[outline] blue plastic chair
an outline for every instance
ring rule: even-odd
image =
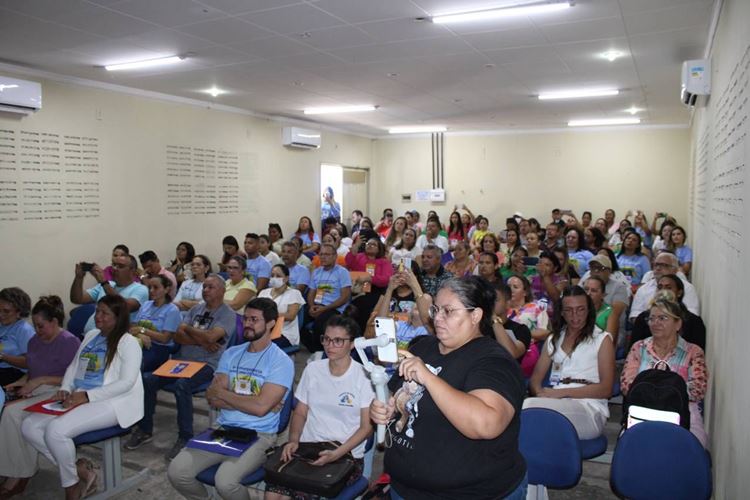
[[[521,411],[521,426],[519,440],[519,448],[527,463],[529,484],[543,486],[555,489],[568,489],[577,485],[582,473],[581,446],[575,429],[571,422],[563,415],[553,410],[542,408],[528,408]]]
[[[76,336],[82,339],[85,333],[83,330],[89,318],[95,313],[96,307],[96,303],[90,303],[77,306],[70,311],[70,317],[67,326],[67,330]]]
[[[610,474],[610,484],[613,492],[621,497],[636,500],[666,499],[697,500],[709,499],[712,494],[712,483],[710,457],[696,437],[680,426],[664,422],[642,422],[625,431],[619,440],[615,449]]]

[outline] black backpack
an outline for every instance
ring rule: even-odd
[[[680,415],[680,425],[689,430],[690,422],[689,400],[686,381],[678,374],[666,367],[666,370],[658,369],[650,369],[640,372],[633,381],[624,402],[623,425],[626,424],[630,406],[634,405],[658,410],[675,412]]]

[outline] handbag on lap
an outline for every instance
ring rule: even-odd
[[[355,469],[354,459],[350,453],[334,462],[319,466],[311,464],[318,459],[320,451],[329,450],[334,450],[341,445],[335,442],[321,442],[317,443],[300,443],[298,449],[289,462],[283,462],[281,458],[284,445],[278,446],[268,458],[264,466],[266,482],[274,484],[297,491],[328,497],[336,497],[344,488]]]

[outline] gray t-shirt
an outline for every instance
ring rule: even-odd
[[[196,345],[183,345],[180,350],[179,359],[183,359],[189,361],[205,362],[215,370],[217,368],[219,360],[229,341],[234,338],[236,331],[236,327],[237,315],[230,307],[222,303],[219,307],[214,310],[209,310],[205,303],[200,303],[189,310],[183,322],[196,328],[209,330],[218,326],[224,330],[225,334],[223,338],[222,348],[216,352],[210,353],[200,346]]]

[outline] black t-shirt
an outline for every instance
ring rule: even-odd
[[[401,377],[394,376],[388,384],[397,399],[397,420],[391,424],[392,445],[385,453],[385,469],[391,476],[393,487],[403,497],[409,499],[490,499],[505,497],[518,486],[526,473],[526,464],[518,448],[521,409],[524,392],[524,386],[518,364],[495,339],[480,337],[445,355],[440,354],[438,340],[431,336],[412,346],[411,352],[422,359],[442,379],[454,388],[467,392],[478,389],[491,389],[510,402],[516,413],[505,430],[498,438],[488,440],[467,438],[454,427],[438,408],[425,388],[413,382],[405,384]]]
[[[531,342],[531,334],[529,328],[525,325],[511,320],[507,320],[503,325],[504,328],[509,330],[513,333],[517,340],[521,341],[524,345],[526,350],[528,350],[530,346]]]

